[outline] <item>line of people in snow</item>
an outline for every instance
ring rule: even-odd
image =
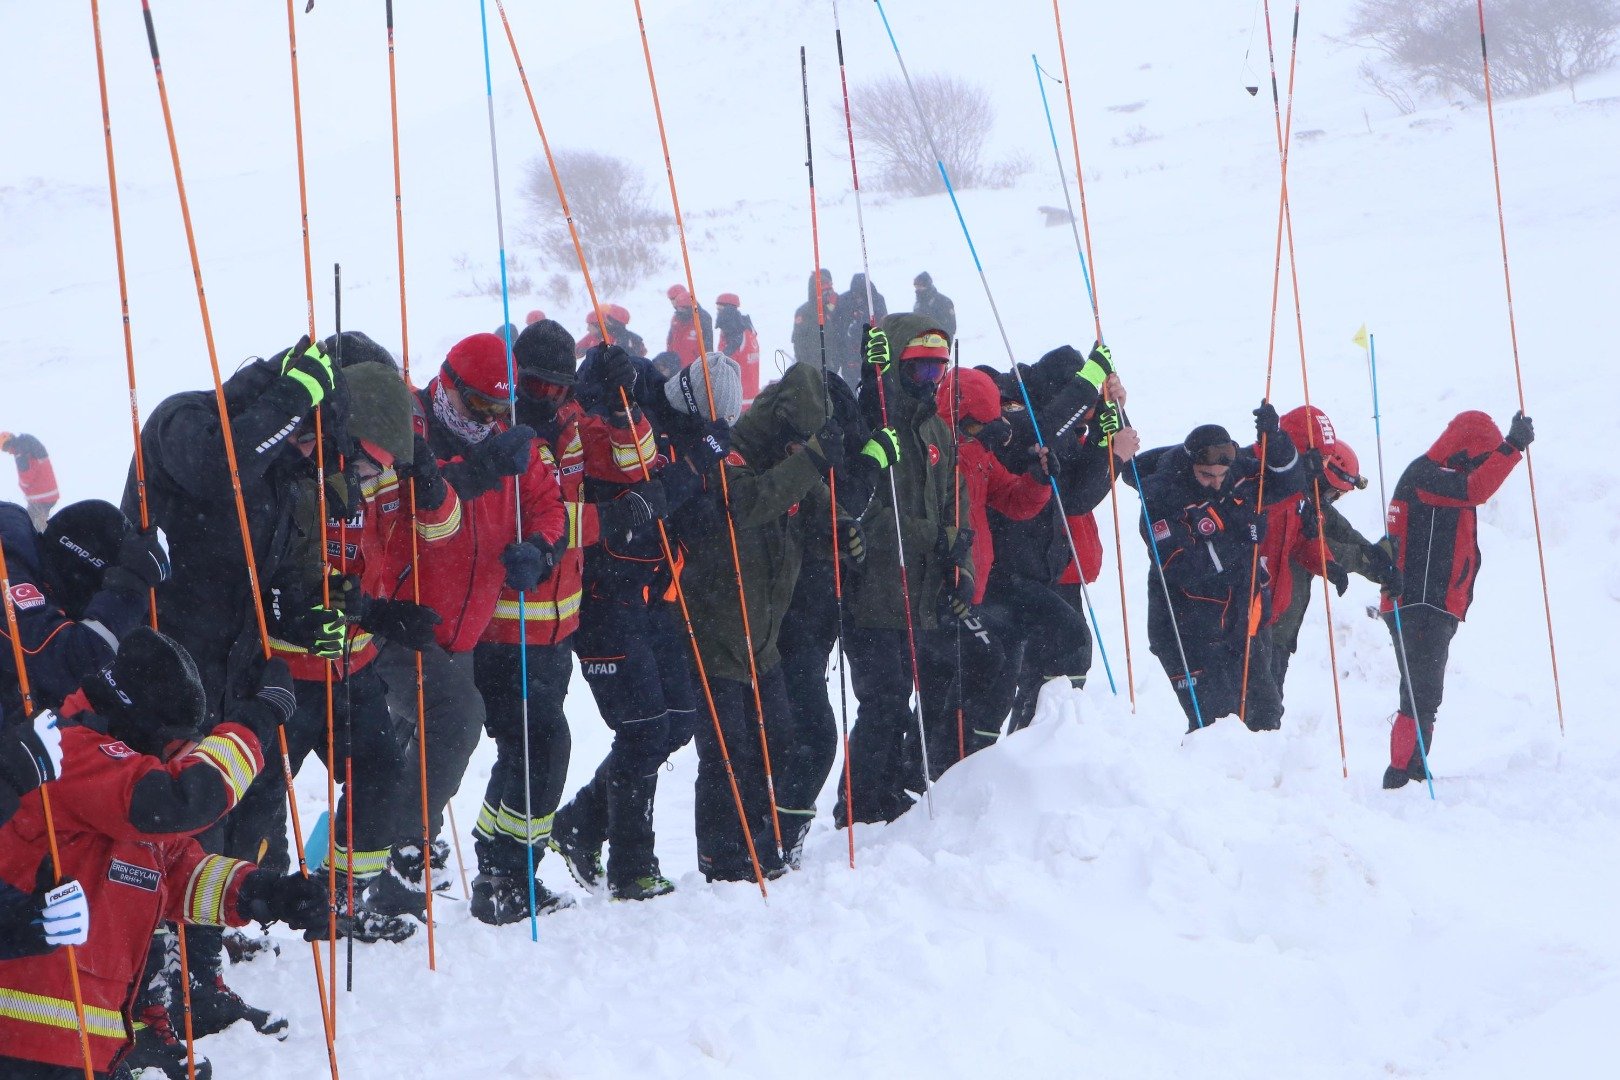
[[[1219,425],[1201,425],[1177,445],[1142,451],[1108,347],[1059,347],[1015,373],[949,367],[954,314],[921,275],[918,310],[863,323],[856,367],[822,366],[820,339],[744,410],[741,367],[721,350],[667,374],[616,340],[579,345],[560,324],[538,318],[515,338],[513,388],[503,337],[476,333],[455,344],[425,388],[408,387],[390,353],[359,332],[297,345],[245,365],[224,386],[235,465],[210,392],[181,393],[159,404],[140,432],[144,481],[131,472],[123,504],[70,504],[37,530],[22,507],[0,505],[14,625],[0,659],[0,1064],[9,1076],[77,1076],[81,1054],[62,945],[76,944],[95,1068],[184,1073],[175,921],[188,924],[192,1028],[202,1036],[243,1018],[265,1033],[283,1034],[286,1021],[246,1003],[223,982],[225,928],[279,920],[313,938],[404,941],[425,916],[426,887],[447,884],[442,817],[484,732],[498,752],[475,825],[472,914],[488,924],[511,923],[574,903],[533,876],[549,850],[586,890],[637,901],[671,892],[656,855],[655,798],[661,766],[688,741],[696,744],[695,826],[699,869],[710,882],[777,877],[796,867],[838,752],[828,664],[840,635],[858,705],[833,823],[893,821],[950,765],[1031,722],[1043,686],[1083,686],[1092,661],[1080,583],[1097,579],[1103,553],[1092,512],[1120,477],[1142,488],[1152,645],[1195,728],[1236,711],[1257,731],[1280,725],[1284,677],[1315,574],[1344,591],[1353,572],[1379,584],[1392,630],[1399,604],[1401,689],[1385,786],[1423,775],[1451,637],[1467,610],[1479,561],[1474,518],[1534,438],[1529,419],[1516,416],[1505,438],[1484,413],[1463,413],[1401,477],[1378,543],[1357,534],[1333,502],[1364,485],[1355,455],[1318,410],[1255,409],[1256,444],[1243,448]],[[302,876],[287,849],[281,735],[292,773],[314,752],[342,784],[330,846]],[[565,799],[571,734],[562,708],[576,658],[613,741],[589,782]],[[27,715],[9,638],[20,634],[35,714]],[[49,859],[42,792],[51,791],[61,866]],[[232,471],[239,481],[255,572],[238,528]],[[160,632],[144,625],[152,589]],[[153,528],[136,528],[143,494]]]

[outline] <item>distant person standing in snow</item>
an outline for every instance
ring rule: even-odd
[[[1270,592],[1265,568],[1256,564],[1255,549],[1264,534],[1265,516],[1257,504],[1262,470],[1267,473],[1264,497],[1278,501],[1298,492],[1304,476],[1294,444],[1280,428],[1276,409],[1264,400],[1255,412],[1257,439],[1265,444],[1264,462],[1254,449],[1240,448],[1221,425],[1207,424],[1194,429],[1180,445],[1138,455],[1145,515],[1140,524],[1144,541],[1155,551],[1149,586],[1149,640],[1181,702],[1191,731],[1241,709],[1246,726],[1255,731],[1278,729],[1284,711],[1270,661],[1271,640],[1265,617]],[[1245,654],[1248,658],[1245,696]]]
[[[740,311],[740,299],[736,293],[726,292],[717,296],[715,325],[718,332],[718,350],[738,363],[742,371],[743,407],[747,408],[758,394],[760,383],[760,345],[751,318]]]
[[[619,304],[608,304],[603,307],[602,316],[607,328],[607,335],[611,342],[621,346],[633,356],[644,357],[648,355],[646,343],[641,336],[628,329],[629,311]],[[599,329],[597,312],[593,310],[586,315],[587,334],[575,346],[575,358],[582,358],[592,348],[604,342]]]
[[[43,531],[50,512],[57,502],[59,497],[54,470],[43,444],[33,435],[0,432],[0,451],[14,455],[19,485],[26,500],[28,513],[37,531]]]
[[[698,306],[685,285],[675,284],[670,287],[666,294],[672,303],[673,311],[665,349],[678,355],[682,367],[693,363],[703,351],[715,349],[714,323],[710,313]],[[694,307],[701,330],[701,341],[698,329],[694,327]]]
[[[834,337],[838,321],[835,316],[839,299],[830,271],[823,268],[809,278],[806,302],[795,311],[792,335],[792,352],[795,361],[818,367],[822,364],[822,333],[825,328],[826,361],[830,372],[834,370],[836,342]],[[852,388],[858,387],[860,374],[858,365],[853,372],[840,372]],[[818,307],[818,286],[821,299]]]
[[[866,273],[856,273],[851,280],[849,290],[838,297],[836,309],[839,315],[837,342],[829,341],[829,365],[854,386],[858,386],[865,327],[878,325],[888,314],[887,304],[882,294],[872,287],[870,305],[868,301]]]
[[[957,320],[953,302],[935,288],[930,272],[925,271],[918,274],[914,280],[915,299],[913,311],[932,320],[952,338],[956,337]]]
[[[1380,605],[1394,641],[1402,688],[1392,731],[1390,763],[1382,781],[1386,790],[1402,787],[1410,780],[1426,780],[1425,758],[1432,750],[1434,725],[1443,692],[1450,642],[1471,604],[1481,559],[1477,535],[1477,509],[1496,493],[1535,437],[1531,420],[1520,412],[1513,417],[1506,437],[1486,413],[1467,410],[1454,417],[1427,453],[1409,465],[1396,485],[1386,516],[1387,537],[1399,575]],[[1400,624],[1397,631],[1395,610],[1398,604]]]

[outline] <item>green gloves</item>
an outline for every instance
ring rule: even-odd
[[[861,455],[871,459],[879,469],[888,469],[900,460],[900,448],[897,438],[897,432],[893,427],[876,429],[861,451]]]
[[[1104,382],[1109,375],[1114,373],[1111,351],[1105,344],[1098,342],[1089,355],[1084,365],[1077,374],[1077,377],[1089,383],[1100,392]]]
[[[326,396],[334,390],[335,382],[331,358],[322,351],[320,345],[311,343],[306,336],[283,356],[281,363],[281,375],[299,383],[310,396],[312,407],[320,405]]]
[[[866,362],[876,368],[881,373],[886,373],[892,360],[890,345],[886,332],[879,328],[869,327],[866,332],[864,352]]]

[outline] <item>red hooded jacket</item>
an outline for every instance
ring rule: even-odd
[[[205,852],[192,837],[236,804],[263,763],[258,741],[248,728],[226,722],[189,750],[166,762],[140,753],[90,725],[67,726],[63,732],[64,775],[49,786],[63,879],[77,879],[85,890],[92,925],[88,941],[76,950],[92,1063],[104,1072],[133,1037],[131,1011],[153,931],[165,920],[207,925],[245,925],[236,907],[238,890],[253,864]],[[0,1054],[74,1068],[83,1064],[65,949],[0,963]],[[51,877],[41,794],[37,791],[25,796],[15,816],[0,829],[0,881],[28,893]],[[63,707],[64,717],[83,712],[82,694]]]
[[[995,557],[987,511],[990,507],[1012,520],[1027,521],[1041,511],[1050,499],[1051,487],[1029,475],[1015,475],[1005,468],[991,451],[976,439],[958,441],[958,462],[968,495],[968,526],[974,530],[972,549],[975,578],[974,604],[982,602]],[[936,404],[940,416],[948,421],[954,417],[989,423],[1001,418],[1000,393],[990,376],[971,367],[947,374],[936,391]],[[959,409],[955,390],[960,379]]]
[[[1460,620],[1465,618],[1482,558],[1477,539],[1477,509],[1495,494],[1524,454],[1504,440],[1494,421],[1482,411],[1466,411],[1456,415],[1426,454],[1409,465],[1396,485],[1387,513],[1386,532],[1394,540],[1396,561],[1405,581],[1399,601],[1402,606],[1424,605],[1445,610]],[[1380,609],[1390,611],[1393,598],[1385,593]]]

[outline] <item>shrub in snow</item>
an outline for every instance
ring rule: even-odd
[[[955,188],[1009,187],[1028,166],[1027,160],[1016,158],[993,162],[986,160],[986,144],[995,120],[995,110],[983,86],[949,75],[923,75],[914,80],[926,128],[902,78],[885,77],[854,87],[850,95],[854,133],[875,171],[879,187],[904,195],[925,195],[944,191],[929,137],[930,131]]]
[[[589,150],[562,150],[555,155],[558,170],[595,285],[602,293],[617,294],[627,291],[663,264],[662,248],[671,235],[673,219],[653,206],[646,179],[625,159]],[[571,281],[577,272],[578,261],[564,212],[546,162],[541,157],[529,165],[522,189],[532,211],[528,236],[548,266]],[[552,276],[552,291],[557,293],[558,277]]]
[[[1460,91],[1482,101],[1484,92],[1476,0],[1361,0],[1354,9],[1347,36],[1351,42],[1377,51],[1389,62],[1397,79],[1375,64],[1362,65],[1362,79],[1406,113],[1413,104],[1397,82],[1405,82],[1421,91],[1445,94]],[[1506,96],[1529,95],[1575,81],[1612,64],[1620,34],[1620,0],[1491,0],[1486,15],[1493,92]]]

